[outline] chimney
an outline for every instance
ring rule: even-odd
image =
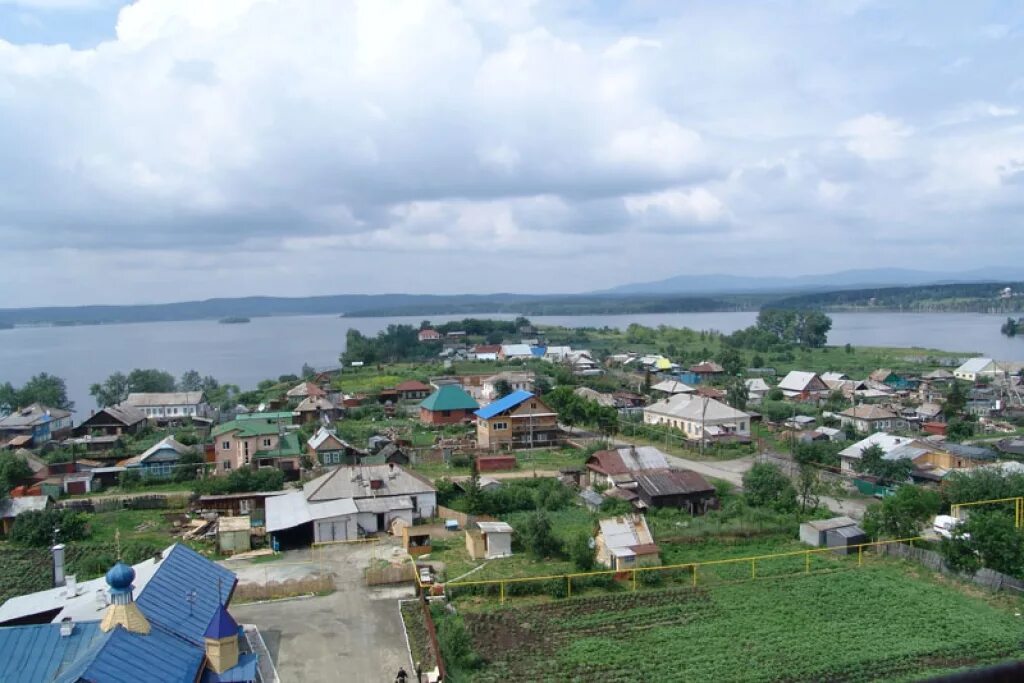
[[[65,584],[66,588],[65,594],[70,598],[76,596],[78,593],[78,588],[76,579],[76,575],[66,575],[66,580]]]
[[[65,576],[65,546],[62,544],[57,544],[51,548],[53,556],[53,585],[56,587],[64,586],[66,581]]]
[[[64,617],[60,624],[60,635],[62,638],[71,636],[74,630],[74,622],[72,617]]]

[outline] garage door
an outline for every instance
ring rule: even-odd
[[[86,485],[86,481],[72,481],[67,483],[66,488],[68,494],[72,495],[77,494],[83,494],[87,492]]]

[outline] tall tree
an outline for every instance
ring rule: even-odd
[[[90,393],[96,401],[97,405],[101,408],[118,404],[122,402],[126,399],[130,389],[128,377],[121,372],[113,372],[103,383],[93,383],[90,388]]]
[[[9,383],[0,385],[0,413],[10,412],[19,407],[23,407],[36,402],[46,406],[70,410],[74,410],[74,403],[68,399],[66,384],[62,378],[43,372],[33,376],[18,390]]]
[[[913,461],[904,458],[891,460],[885,458],[885,452],[876,444],[862,450],[860,460],[856,462],[854,466],[857,471],[869,474],[878,478],[880,484],[903,483],[908,479],[914,468]]]
[[[730,382],[727,388],[726,401],[728,405],[738,410],[745,410],[749,399],[749,392],[747,387],[743,380],[736,378]]]
[[[191,369],[184,372],[179,380],[178,387],[183,391],[198,391],[202,390],[202,378],[199,372],[193,369]]]

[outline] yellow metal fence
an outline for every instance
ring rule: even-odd
[[[950,515],[958,519],[962,519],[962,513],[965,512],[964,508],[984,505],[1014,503],[1015,527],[1020,529],[1024,524],[1024,497],[1008,497],[1005,498],[975,501],[951,505],[951,510]]]

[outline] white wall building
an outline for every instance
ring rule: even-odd
[[[179,420],[186,417],[199,418],[209,417],[212,413],[211,409],[202,391],[190,392],[140,393],[130,393],[124,403],[129,405],[141,411],[149,418],[160,421],[167,420]]]
[[[681,430],[689,440],[699,440],[703,437],[733,436],[750,437],[750,415],[709,397],[693,396],[686,394],[679,394],[666,399],[658,401],[644,408],[643,413],[645,424],[666,426]]]

